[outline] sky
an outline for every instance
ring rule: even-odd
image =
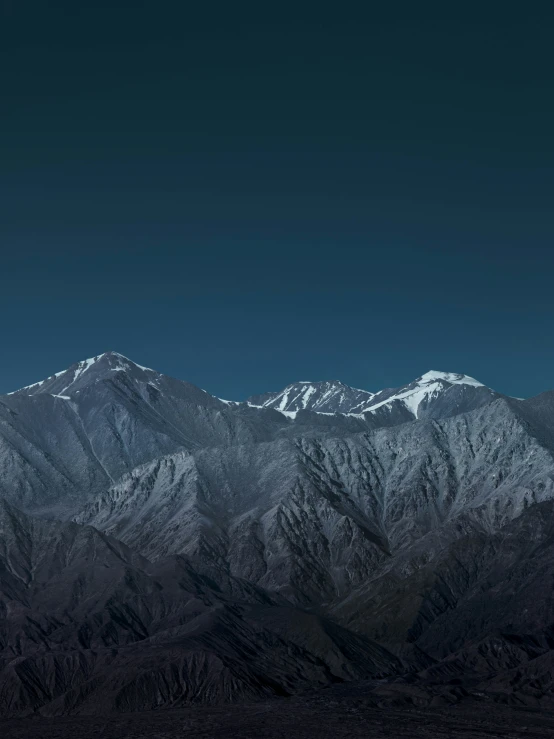
[[[371,390],[402,385],[430,369],[463,372],[504,393],[524,398],[554,387],[554,46],[554,13],[543,4],[450,4],[306,4],[142,2],[0,0],[0,394],[37,381],[79,360],[110,350],[232,400],[283,387],[292,381],[333,379]]]

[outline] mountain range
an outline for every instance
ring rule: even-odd
[[[195,386],[141,366],[113,351],[81,362],[45,380],[0,397],[0,712],[4,715],[86,713],[168,708],[191,702],[238,701],[293,694],[338,683],[367,681],[368,699],[379,705],[452,703],[471,700],[546,707],[554,702],[554,392],[523,400],[502,395],[461,373],[430,371],[403,387],[372,392],[348,387],[339,381],[301,382],[239,402],[220,399]]]

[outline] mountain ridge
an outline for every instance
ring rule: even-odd
[[[198,701],[235,701],[294,694],[307,688],[381,676],[371,687],[369,699],[385,706],[419,690],[417,701],[464,701],[476,684],[488,701],[554,701],[554,686],[547,673],[553,664],[550,594],[541,584],[554,576],[554,532],[548,520],[554,505],[554,391],[524,401],[506,397],[466,375],[430,371],[405,386],[371,393],[336,382],[293,383],[282,391],[241,402],[224,401],[195,386],[141,366],[110,351],[76,364],[46,380],[0,397],[0,713],[65,713],[167,707]],[[535,600],[531,608],[512,593],[513,583]],[[494,616],[494,602],[502,608],[501,634]]]
[[[362,413],[376,410],[384,404],[416,395],[418,390],[424,395],[433,395],[443,386],[446,390],[456,385],[483,389],[494,392],[472,377],[458,373],[430,370],[406,385],[374,392],[349,386],[339,380],[310,382],[300,381],[290,384],[280,391],[264,393],[252,396],[245,401],[222,400],[202,389],[198,388],[201,392],[226,404],[238,404],[242,402],[257,406],[288,412],[307,410],[323,413]],[[136,378],[154,383],[161,377],[195,387],[183,380],[178,380],[141,365],[115,351],[109,351],[94,357],[74,363],[70,367],[42,380],[10,392],[5,395],[49,393],[62,398],[69,391],[73,393],[80,392],[82,387],[109,377],[112,372],[125,372]]]

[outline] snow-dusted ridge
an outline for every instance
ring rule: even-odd
[[[377,393],[350,387],[338,381],[310,382],[304,381],[290,384],[281,391],[252,397],[247,400],[251,406],[272,409],[290,414],[305,410],[321,414],[332,414],[352,416],[363,418],[364,414],[394,410],[398,413],[407,413],[413,418],[419,418],[421,409],[428,406],[431,401],[442,398],[445,393],[451,391],[453,404],[459,407],[464,406],[470,395],[485,393],[489,390],[480,382],[466,374],[430,370],[411,383],[400,388],[383,390]],[[467,398],[457,398],[467,388]],[[459,388],[455,393],[451,388]]]
[[[306,410],[317,412],[347,413],[368,404],[375,395],[368,391],[350,387],[339,381],[319,381],[318,382],[300,381],[289,385],[280,392],[254,396],[248,399],[252,405],[268,408],[280,411],[295,412]]]
[[[319,415],[339,415],[363,418],[365,413],[373,413],[380,409],[390,409],[399,402],[417,419],[421,404],[438,397],[454,386],[466,386],[472,388],[487,388],[481,382],[464,374],[431,370],[410,384],[394,391],[386,390],[374,393],[342,385],[337,381],[327,384],[335,386],[325,390],[317,399],[317,407],[326,407],[326,403],[338,397],[339,403],[343,401],[348,390],[359,392],[369,396],[369,401],[360,403],[349,411],[331,411],[317,410],[310,406],[310,400],[317,392],[317,387],[325,383],[301,382],[289,385],[281,393],[276,393],[263,403],[248,402],[249,406],[255,408],[270,408],[279,412],[291,419],[295,419],[299,410],[308,410]],[[309,387],[299,390],[298,385],[305,385]],[[293,406],[297,410],[289,410]]]
[[[430,370],[419,378],[420,381],[425,382],[441,381],[448,382],[452,384],[461,384],[470,385],[478,387],[484,387],[484,385],[472,377],[462,374]]]
[[[483,384],[471,377],[463,374],[430,370],[409,385],[394,391],[383,391],[375,395],[373,399],[361,413],[369,412],[373,413],[378,409],[386,406],[390,407],[395,401],[402,401],[407,410],[413,414],[418,419],[421,404],[439,396],[455,386],[466,386],[474,388],[486,388]]]
[[[283,390],[251,397],[245,402],[249,407],[275,410],[293,421],[301,410],[324,415],[354,416],[360,418],[377,414],[382,418],[384,413],[394,413],[396,422],[433,416],[437,404],[452,406],[452,412],[462,412],[497,394],[472,377],[459,373],[430,370],[409,384],[399,388],[383,390],[377,393],[349,386],[337,380],[329,381],[299,381],[288,385]],[[42,381],[26,386],[9,394],[49,394],[67,401],[85,387],[110,377],[111,373],[126,372],[133,381],[140,383],[145,382],[159,390],[166,378],[152,369],[139,365],[118,352],[110,351],[76,363],[66,370],[58,372]],[[243,406],[243,402],[215,398],[206,391],[201,390],[209,399],[224,404],[229,410]]]
[[[64,397],[68,390],[84,375],[102,360],[106,360],[110,362],[109,371],[113,372],[122,371],[128,371],[130,367],[135,367],[145,372],[157,373],[149,368],[139,365],[118,352],[110,351],[78,362],[70,367],[54,374],[38,382],[23,387],[7,394],[8,395],[20,394],[28,390],[37,390],[49,383],[63,376],[67,376],[68,382],[66,386],[50,394],[60,397]]]

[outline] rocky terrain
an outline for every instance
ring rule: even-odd
[[[198,574],[187,559],[178,556],[152,564],[124,545],[90,527],[31,518],[4,502],[0,506],[0,565],[2,597],[0,601],[0,704],[7,715],[34,713],[38,708],[44,716],[60,713],[101,713],[107,710],[140,710],[183,705],[190,701],[205,703],[291,694],[311,686],[398,672],[399,660],[366,637],[352,633],[324,617],[299,610],[249,584],[216,571],[213,577]]]
[[[247,712],[233,715],[238,727],[271,697],[308,718],[322,695],[338,695],[339,711],[361,712],[370,723],[382,711],[436,711],[452,705],[466,718],[473,703],[548,713],[554,702],[554,393],[526,400],[507,398],[465,375],[430,371],[401,388],[372,392],[350,388],[339,382],[303,382],[241,402],[221,400],[194,386],[140,366],[113,351],[82,362],[39,383],[0,398],[0,712],[13,730],[34,731],[32,718],[19,725],[15,717],[104,714],[166,709],[184,711],[189,704],[249,703]],[[216,728],[223,709],[209,708]]]

